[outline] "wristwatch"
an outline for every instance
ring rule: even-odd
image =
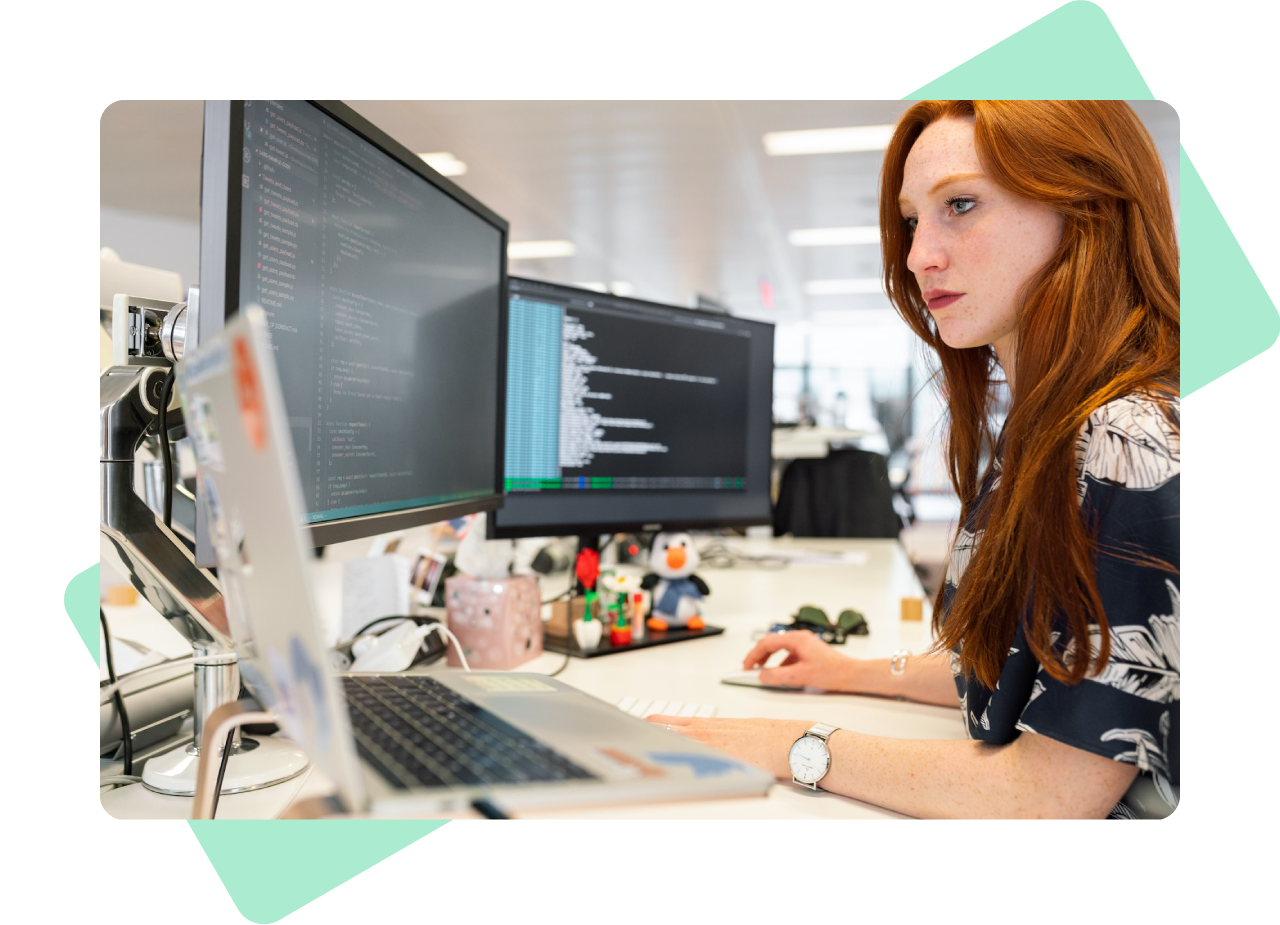
[[[793,774],[793,782],[814,790],[818,789],[817,785],[828,773],[831,763],[831,757],[828,745],[828,739],[839,727],[823,723],[816,723],[791,745],[788,757],[789,765]]]

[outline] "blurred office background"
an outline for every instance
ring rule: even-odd
[[[511,273],[776,322],[774,387],[776,475],[781,475],[790,459],[823,457],[834,447],[857,447],[884,457],[901,512],[911,524],[903,539],[929,585],[936,584],[955,505],[937,456],[940,408],[916,339],[896,317],[880,287],[877,198],[879,166],[891,126],[909,104],[901,101],[394,101],[346,101],[361,113],[511,222]],[[176,271],[188,285],[198,279],[199,198],[202,104],[198,101],[120,101],[107,108],[101,120],[101,243],[125,261]],[[1179,131],[1175,110],[1161,102],[1134,101],[1164,160],[1177,216]]]

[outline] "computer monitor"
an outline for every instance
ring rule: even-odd
[[[491,515],[495,536],[577,535],[588,539],[601,533],[727,527],[770,523],[773,324],[514,277],[509,280],[504,506]]]
[[[305,525],[317,546],[492,509],[500,505],[507,222],[346,106],[332,101],[208,101],[205,106],[202,176],[199,338],[208,338],[245,305],[260,304],[267,313],[307,509]],[[197,562],[213,565],[202,505],[198,505]]]

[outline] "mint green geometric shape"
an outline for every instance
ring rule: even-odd
[[[235,905],[245,918],[259,925],[275,922],[444,825],[445,821],[413,820],[209,820],[188,822]]]
[[[1105,13],[1093,2],[1070,2],[914,92],[905,99],[1155,99]]]
[[[214,820],[188,824],[240,914],[262,925],[280,920],[447,824],[443,821],[350,820]],[[963,99],[1077,99],[1150,100],[1154,98],[1107,15],[1095,4],[1074,0],[903,98],[956,97]],[[1183,221],[1184,239],[1189,224]]]
[[[1280,297],[1276,296],[1275,267],[1280,265],[1280,234],[1246,233],[1249,216],[1238,215],[1238,202],[1225,184],[1184,144],[1179,155],[1181,186],[1179,201],[1183,316],[1180,321],[1183,344],[1183,388],[1180,399],[1186,402],[1280,402],[1280,362],[1276,361],[1280,339]],[[1249,202],[1249,206],[1266,209],[1268,202]]]
[[[99,653],[102,624],[93,619],[93,606],[101,597],[100,564],[94,564],[70,580],[63,592],[63,648],[67,662],[67,738],[96,738],[100,736],[98,687],[99,683],[99,659],[92,658]]]

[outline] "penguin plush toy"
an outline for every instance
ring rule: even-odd
[[[706,626],[700,615],[700,601],[710,593],[709,586],[693,572],[701,562],[689,533],[659,533],[654,538],[650,553],[650,572],[644,576],[640,587],[652,592],[653,605],[646,624],[649,629],[656,631],[685,627],[696,631]]]

